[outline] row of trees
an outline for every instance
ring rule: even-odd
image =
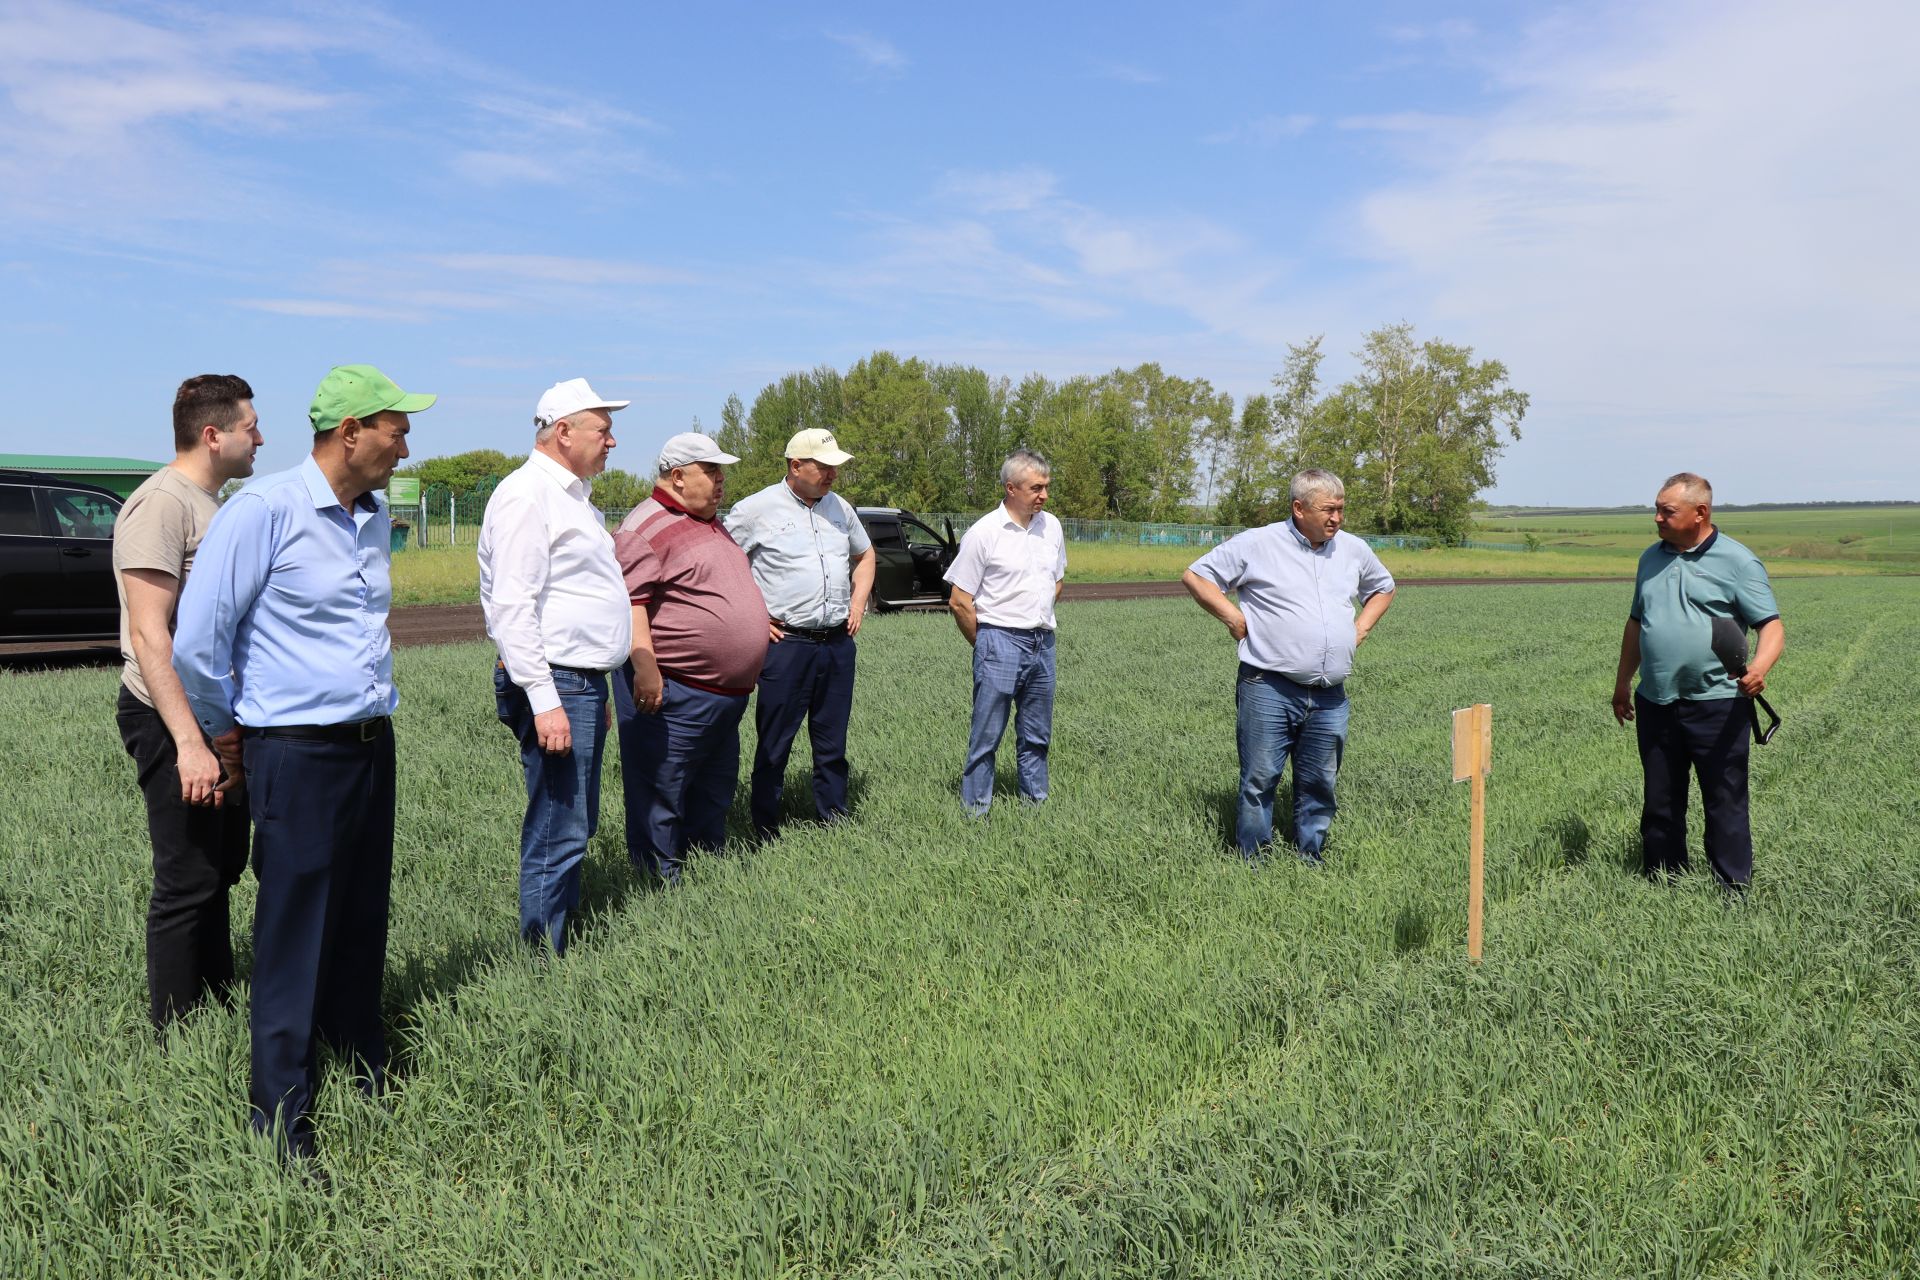
[[[799,429],[827,427],[854,456],[839,488],[860,502],[932,511],[980,511],[999,501],[998,466],[1017,446],[1039,449],[1054,464],[1050,508],[1063,517],[1260,524],[1286,515],[1288,479],[1299,469],[1319,465],[1340,474],[1348,485],[1349,524],[1357,529],[1458,539],[1468,531],[1479,492],[1493,483],[1498,455],[1518,433],[1529,402],[1497,360],[1475,360],[1471,348],[1416,337],[1411,326],[1399,323],[1366,334],[1353,378],[1323,390],[1321,338],[1292,347],[1270,391],[1236,402],[1204,379],[1173,376],[1154,363],[1056,382],[1036,374],[1015,382],[971,366],[931,364],[880,350],[843,372],[828,366],[789,374],[761,390],[749,409],[737,395],[727,398],[715,436],[724,448],[742,458],[728,485],[736,497],[771,483],[784,472],[784,444]],[[477,451],[412,467],[426,484],[472,492],[520,461],[494,451]],[[595,484],[596,501],[610,509],[635,505],[652,487],[645,467],[643,478],[612,469]]]

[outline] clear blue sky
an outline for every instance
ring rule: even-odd
[[[1920,175],[1911,139],[1920,115],[1920,6],[1904,0],[1593,5],[1432,4],[529,5],[488,0],[386,6],[0,2],[0,362],[16,395],[0,416],[0,450],[166,456],[171,389],[192,372],[239,372],[255,385],[271,468],[305,451],[305,404],[329,365],[364,360],[442,401],[414,424],[419,453],[525,448],[539,390],[579,374],[635,405],[623,415],[616,464],[643,471],[662,439],[790,369],[849,363],[877,347],[1008,375],[1093,373],[1150,359],[1241,396],[1264,389],[1292,343],[1322,333],[1340,378],[1364,330],[1397,320],[1505,361],[1534,408],[1502,467],[1497,500],[1566,504],[1641,503],[1669,470],[1703,470],[1726,501],[1920,497]]]

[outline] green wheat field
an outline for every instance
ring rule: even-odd
[[[1408,589],[1362,652],[1330,868],[1246,867],[1224,850],[1234,788],[1231,648],[1224,630],[1182,600],[1064,606],[1051,800],[1037,809],[1001,800],[984,826],[963,820],[955,797],[969,701],[965,645],[940,615],[878,617],[863,634],[852,744],[856,819],[831,833],[799,824],[770,845],[704,858],[677,892],[643,890],[626,872],[615,760],[586,880],[590,924],[564,962],[536,960],[515,942],[518,757],[493,715],[485,646],[403,650],[399,835],[386,998],[397,1079],[381,1104],[334,1074],[319,1100],[322,1181],[286,1175],[247,1132],[245,1007],[200,1013],[162,1050],[145,1025],[143,919],[148,873],[143,816],[112,721],[113,671],[0,672],[0,749],[9,763],[0,842],[0,1276],[864,1276],[1889,1276],[1920,1268],[1920,734],[1920,580],[1827,578],[1780,583],[1790,647],[1769,691],[1787,726],[1754,760],[1757,884],[1745,903],[1730,903],[1701,875],[1660,887],[1637,879],[1638,760],[1607,708],[1627,588],[1617,584]],[[1482,699],[1494,704],[1486,963],[1464,962],[1467,788],[1449,781],[1449,711]],[[241,936],[251,921],[251,875],[235,897]]]

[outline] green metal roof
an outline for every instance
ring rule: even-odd
[[[5,468],[70,474],[105,473],[152,473],[167,464],[138,459],[114,457],[13,454],[0,454],[0,468]]]

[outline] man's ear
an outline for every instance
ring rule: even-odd
[[[203,447],[217,448],[217,437],[222,433],[220,428],[210,423],[202,424],[199,430],[199,442]]]
[[[341,419],[338,429],[340,433],[340,439],[344,445],[351,446],[357,442],[357,437],[364,425],[361,420],[353,417],[346,417]]]

